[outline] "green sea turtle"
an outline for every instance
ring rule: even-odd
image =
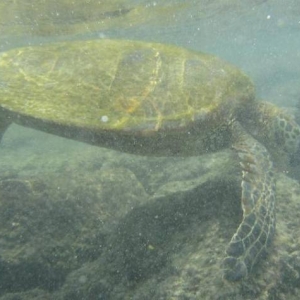
[[[92,40],[88,41],[72,41],[13,49],[0,54],[0,128],[2,134],[12,122],[64,137],[73,139],[99,146],[140,155],[171,156],[181,156],[196,155],[231,147],[236,151],[242,170],[242,199],[243,219],[227,248],[223,263],[224,279],[234,281],[247,277],[258,260],[270,247],[275,232],[275,183],[272,160],[284,157],[288,158],[297,153],[300,136],[300,129],[292,118],[275,106],[255,100],[253,85],[246,75],[231,65],[214,56],[184,49],[169,45],[121,40]]]

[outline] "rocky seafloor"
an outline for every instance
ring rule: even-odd
[[[4,137],[0,149],[1,158],[0,193],[0,299],[51,299],[55,300],[108,299],[300,299],[300,184],[283,172],[277,172],[277,231],[275,241],[269,254],[258,266],[247,280],[236,283],[229,283],[222,280],[221,264],[225,248],[240,222],[242,214],[240,202],[240,170],[234,155],[230,150],[198,157],[184,158],[147,158],[119,153],[66,140],[12,125]]]

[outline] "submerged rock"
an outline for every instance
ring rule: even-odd
[[[59,144],[59,140],[55,139],[58,151],[64,150],[68,155],[59,155],[55,152],[36,148],[37,154],[43,152],[43,160],[28,157],[28,151],[10,148],[7,142],[2,150],[2,164],[3,174],[0,191],[1,285],[1,299],[10,299],[14,296],[24,299],[167,299],[284,299],[284,295],[290,299],[299,298],[299,235],[300,188],[298,183],[283,174],[278,174],[277,193],[277,229],[273,247],[249,279],[233,284],[223,281],[221,264],[226,246],[242,216],[240,201],[240,170],[230,151],[183,159],[161,158],[144,158],[107,151],[70,142]],[[11,151],[20,151],[19,156],[11,156]]]

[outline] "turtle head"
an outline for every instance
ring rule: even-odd
[[[290,159],[291,165],[300,165],[300,127],[294,120],[294,119],[287,115],[282,112],[275,117],[274,135],[276,143],[281,146],[288,155]]]
[[[264,145],[272,155],[277,165],[286,168],[289,161],[293,164],[300,164],[300,127],[292,116],[283,109],[278,107],[271,103],[258,101],[249,105],[243,110],[240,117],[241,121],[244,125],[248,132],[250,132],[252,136]]]

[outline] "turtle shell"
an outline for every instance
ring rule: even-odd
[[[244,103],[254,99],[254,90],[251,81],[238,69],[214,56],[188,50],[170,45],[122,40],[92,40],[88,41],[72,41],[13,49],[0,54],[0,105],[2,112],[6,117],[11,113],[11,117],[15,122],[60,135],[78,139],[75,134],[58,132],[67,128],[95,134],[116,134],[106,139],[118,138],[122,136],[148,137],[161,135],[161,140],[170,135],[177,135],[181,133],[181,142],[184,135],[194,130],[199,134],[209,136],[211,131],[228,121]],[[90,141],[92,137],[83,138]],[[52,124],[52,128],[44,124]]]

